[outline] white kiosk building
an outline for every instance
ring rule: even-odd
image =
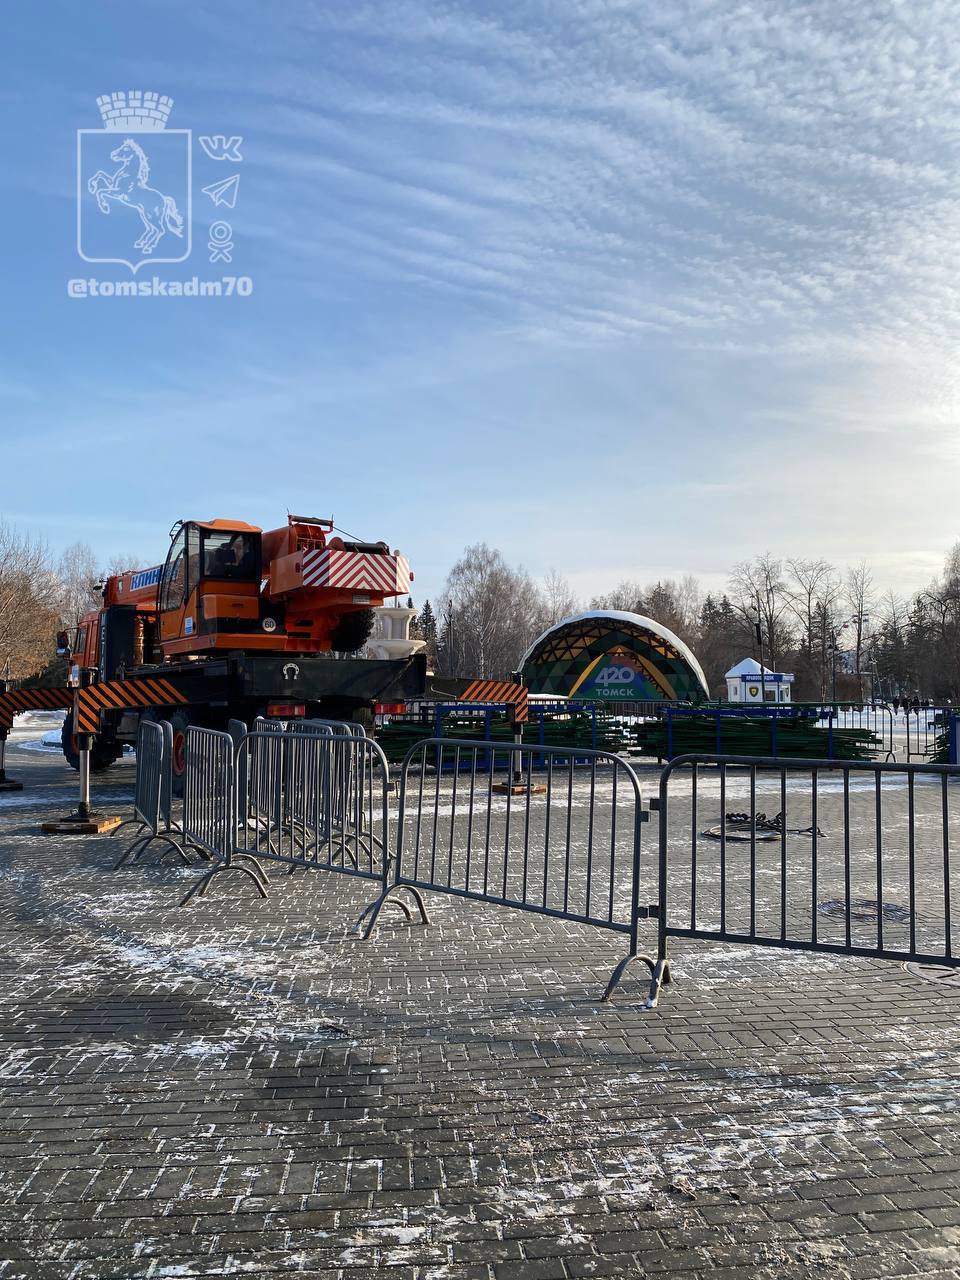
[[[795,676],[791,673],[783,673],[771,671],[752,658],[746,658],[726,672],[727,696],[729,703],[789,703],[791,699],[791,686]]]

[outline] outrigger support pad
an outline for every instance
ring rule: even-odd
[[[92,742],[92,734],[81,734],[78,741],[79,755],[80,796],[77,811],[62,818],[48,821],[41,824],[41,831],[45,834],[107,834],[122,824],[120,815],[105,815],[94,812],[90,807],[90,753]]]

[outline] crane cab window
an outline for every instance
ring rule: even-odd
[[[201,536],[199,528],[195,525],[188,525],[187,530],[186,552],[187,568],[187,596],[195,589],[201,577]]]
[[[186,581],[185,545],[186,541],[186,530],[181,527],[170,547],[164,567],[160,589],[160,609],[166,611],[178,608],[184,602]]]
[[[203,531],[203,577],[244,581],[255,581],[259,579],[260,567],[259,537],[248,532]]]

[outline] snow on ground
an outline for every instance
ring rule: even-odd
[[[60,738],[62,727],[66,714],[65,710],[43,711],[37,710],[16,715],[10,737],[11,743],[21,746],[41,743],[50,744],[55,743],[58,750],[60,749]]]
[[[58,729],[45,732],[41,736],[21,739],[14,738],[13,744],[24,750],[47,753],[58,753],[62,751],[61,740],[61,731]]]
[[[10,737],[10,745],[28,751],[60,753],[62,749],[61,742],[62,728],[67,713],[63,710],[45,711],[38,710],[22,713],[15,717]],[[124,755],[135,755],[134,749],[129,746],[124,746]]]

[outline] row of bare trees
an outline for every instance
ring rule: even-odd
[[[756,629],[759,624],[766,665],[794,672],[796,698],[918,695],[939,701],[960,699],[960,543],[947,555],[942,575],[907,599],[877,590],[869,567],[863,563],[841,571],[827,561],[762,555],[734,566],[726,592],[705,592],[696,578],[664,579],[648,584],[627,580],[583,604],[556,569],[539,582],[522,568],[510,566],[499,551],[482,543],[467,548],[451,570],[436,611],[427,600],[416,622],[435,669],[444,674],[507,677],[535,637],[556,622],[587,607],[630,611],[651,617],[679,635],[698,656],[713,693],[723,693],[723,672],[748,653],[757,654]],[[106,574],[133,567],[138,557],[117,557],[101,567],[89,546],[77,542],[56,559],[41,542],[0,520],[0,678],[19,680],[37,675],[51,663],[55,631],[72,626],[100,601],[99,583]]]
[[[482,543],[468,547],[449,573],[437,615],[427,600],[417,620],[416,633],[427,642],[427,654],[438,673],[450,675],[467,674],[494,677],[509,674],[533,639],[552,624],[576,611],[579,605],[568,583],[556,571],[550,571],[542,582],[536,582],[523,568],[511,568],[499,551]]]
[[[19,681],[36,676],[48,669],[55,658],[55,638],[57,630],[73,628],[85,613],[99,605],[101,598],[98,584],[106,574],[130,566],[130,557],[122,557],[100,567],[91,548],[83,542],[76,543],[55,558],[42,541],[0,520],[0,679]]]
[[[59,582],[51,567],[45,547],[35,539],[18,535],[9,525],[0,524],[0,679],[16,679],[33,674],[45,665],[50,655],[52,638],[59,618]]]
[[[954,702],[960,694],[960,543],[946,557],[944,574],[908,598],[877,588],[870,568],[862,562],[841,572],[824,560],[780,559],[767,555],[737,566],[731,578],[731,597],[742,615],[761,614],[762,632],[772,664],[796,672],[796,696],[860,698],[871,692],[879,697],[907,696]]]
[[[762,555],[734,566],[726,591],[705,592],[696,578],[664,579],[649,584],[628,580],[582,604],[561,574],[553,570],[539,583],[523,569],[509,566],[500,552],[482,543],[468,548],[452,568],[436,612],[427,600],[416,624],[438,672],[453,675],[508,677],[533,639],[553,623],[586,607],[640,613],[666,626],[687,643],[703,665],[712,693],[724,694],[723,673],[748,653],[758,657],[757,626],[766,665],[795,674],[794,697],[804,699],[907,695],[956,700],[960,695],[960,543],[947,557],[943,575],[908,599],[878,589],[866,562],[841,570],[824,560]]]

